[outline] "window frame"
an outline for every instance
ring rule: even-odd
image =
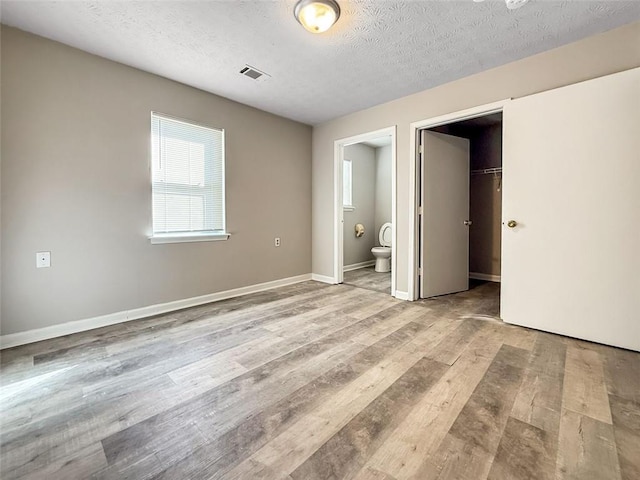
[[[148,237],[151,244],[222,241],[229,239],[230,235],[226,229],[226,159],[225,142],[226,132],[223,128],[215,127],[199,122],[193,121],[156,111],[151,111],[150,116],[150,137],[149,166],[151,189],[151,233]],[[179,122],[191,126],[217,131],[221,133],[222,142],[221,149],[222,155],[220,167],[220,172],[222,179],[220,183],[220,200],[222,216],[221,222],[223,228],[219,230],[202,230],[167,232],[154,232],[153,206],[154,188],[154,161],[157,160],[154,156],[154,118],[160,120],[165,119],[170,121]],[[186,190],[191,190],[193,186],[188,185],[176,184],[177,189],[183,188]],[[213,166],[205,164],[205,171]],[[212,184],[207,188],[214,188]]]

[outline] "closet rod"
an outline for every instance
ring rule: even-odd
[[[496,167],[492,168],[482,169],[476,170],[472,170],[471,173],[473,175],[490,174],[501,173],[502,171],[502,167]]]

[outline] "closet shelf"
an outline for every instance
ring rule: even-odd
[[[502,173],[502,167],[493,167],[495,168],[480,169],[470,171],[471,175],[495,174]]]

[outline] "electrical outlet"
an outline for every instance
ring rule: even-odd
[[[36,257],[36,267],[39,268],[44,268],[52,266],[50,262],[51,252],[37,252]]]
[[[281,243],[281,241],[280,237],[275,237],[274,242],[275,247],[280,247]]]

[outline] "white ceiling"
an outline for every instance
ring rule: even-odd
[[[1,0],[2,22],[122,63],[129,65],[286,117],[310,124],[316,124],[528,56],[640,19],[640,1],[558,1],[532,0],[519,10],[507,10],[503,0],[476,3],[471,0],[449,1],[380,1],[373,0],[339,1],[342,11],[339,21],[330,31],[319,35],[308,33],[297,23],[292,14],[295,0],[218,1],[44,1],[15,1]],[[237,73],[246,63],[270,74],[271,78],[256,82]]]
[[[369,146],[373,148],[377,148],[386,146],[391,145],[392,141],[392,139],[390,135],[386,135],[388,136],[384,136],[367,141],[361,142],[363,144]]]

